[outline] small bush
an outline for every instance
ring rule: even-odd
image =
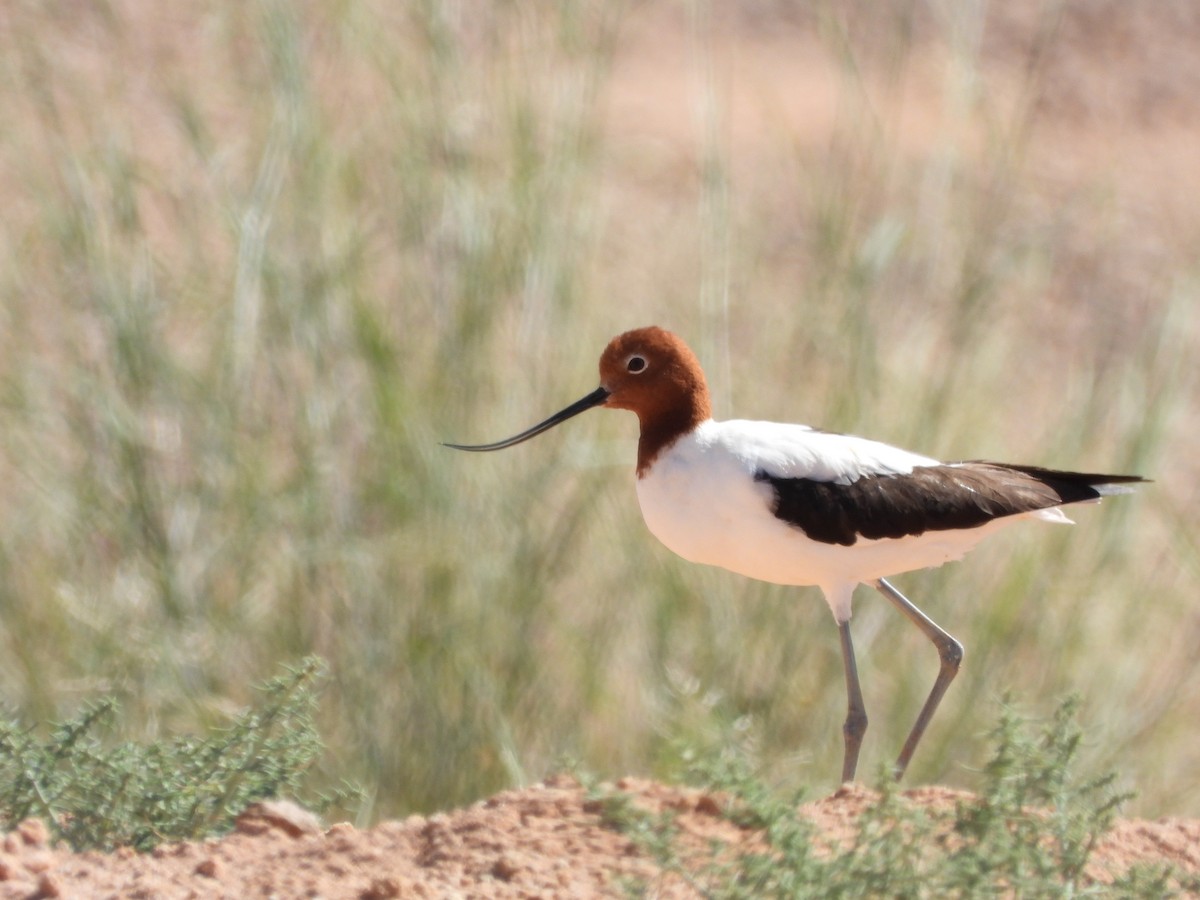
[[[627,833],[667,871],[680,876],[709,898],[811,897],[827,898],[877,896],[904,898],[1005,896],[1057,897],[1081,895],[1163,896],[1200,887],[1200,882],[1165,868],[1140,867],[1114,875],[1113,885],[1098,885],[1085,870],[1098,841],[1111,826],[1119,804],[1128,797],[1113,791],[1114,775],[1082,780],[1071,772],[1082,733],[1074,723],[1077,703],[1068,700],[1038,734],[1032,734],[1026,722],[1006,708],[992,734],[994,752],[984,769],[978,793],[944,810],[921,808],[907,802],[885,770],[877,782],[878,797],[860,817],[858,834],[846,847],[831,849],[814,824],[800,813],[801,793],[780,794],[757,778],[744,748],[723,747],[683,753],[691,761],[686,780],[727,797],[725,816],[741,826],[759,831],[762,839],[754,851],[717,845],[697,864],[694,853],[685,859],[678,842],[674,814],[647,815],[621,794],[606,798],[607,821]]]
[[[0,830],[29,817],[44,819],[54,835],[78,851],[128,846],[144,851],[164,841],[195,839],[229,830],[238,814],[254,801],[299,792],[304,775],[323,750],[313,722],[317,689],[326,669],[320,659],[312,657],[261,686],[262,700],[228,726],[203,737],[180,737],[147,745],[106,741],[103,732],[114,720],[117,705],[111,700],[97,701],[71,720],[53,727],[47,740],[37,737],[34,730],[11,719],[0,720]],[[314,805],[323,808],[335,800],[320,797]]]

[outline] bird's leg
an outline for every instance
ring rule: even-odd
[[[895,776],[898,781],[903,775],[916,748],[950,683],[958,673],[963,656],[963,647],[958,641],[934,622],[882,577],[873,585],[931,640],[937,649],[940,657],[940,669],[933,687],[904,744],[895,766]]]
[[[850,782],[854,779],[863,736],[866,730],[868,722],[860,686],[848,620],[839,624],[839,630],[848,698],[848,712],[843,727],[845,749],[842,776],[842,783]]]

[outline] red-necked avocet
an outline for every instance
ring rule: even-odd
[[[485,445],[446,444],[458,450],[491,451],[514,446],[592,407],[632,410],[640,420],[636,491],[647,528],[667,547],[689,561],[716,566],[773,584],[818,586],[822,591],[839,628],[848,698],[842,780],[852,782],[867,721],[850,633],[852,592],[861,582],[873,585],[937,647],[941,670],[895,763],[896,778],[900,778],[962,660],[962,645],[893,587],[884,577],[958,560],[984,538],[1023,518],[1070,524],[1061,507],[1131,490],[1128,485],[1146,480],[1138,476],[1090,474],[981,461],[945,462],[865,438],[826,432],[802,425],[748,420],[713,421],[705,377],[696,356],[679,337],[655,326],[626,332],[611,341],[600,358],[600,388],[541,423],[507,440]]]

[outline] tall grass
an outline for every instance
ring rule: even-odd
[[[1156,233],[1154,262],[1104,177],[1059,185],[1038,168],[1036,103],[1003,103],[990,94],[968,22],[922,20],[902,1],[867,34],[822,4],[782,29],[834,66],[838,115],[821,141],[797,141],[782,128],[744,138],[727,132],[726,34],[758,35],[714,8],[689,17],[598,2],[549,5],[219,3],[164,7],[117,1],[81,9],[35,4],[9,10],[0,38],[0,181],[7,201],[0,236],[0,698],[33,721],[63,719],[102,693],[118,697],[129,738],[175,733],[218,721],[281,663],[320,653],[333,672],[322,710],[327,779],[354,778],[374,791],[371,815],[447,806],[541,774],[567,754],[603,773],[654,770],[672,740],[716,716],[756,716],[780,778],[832,784],[844,705],[835,631],[816,595],[686,566],[648,539],[632,494],[632,421],[599,413],[501,457],[460,457],[437,442],[503,437],[594,388],[597,353],[615,331],[656,321],[687,336],[717,379],[718,415],[795,419],[911,444],[924,452],[1141,472],[1175,480],[1081,513],[1075,530],[1029,527],[978,550],[967,564],[903,579],[903,587],[967,644],[967,664],[914,763],[911,778],[971,785],[992,697],[1082,694],[1094,765],[1121,769],[1150,813],[1195,809],[1199,558],[1193,515],[1197,467],[1182,451],[1196,402],[1196,229]],[[925,641],[865,592],[854,620],[872,722],[863,765],[894,754],[937,667]],[[683,136],[613,127],[611,93],[634,45],[695,73],[705,125]],[[948,59],[932,138],[914,150],[896,114],[932,54]],[[1040,69],[1027,66],[1022,96],[1037,97]]]

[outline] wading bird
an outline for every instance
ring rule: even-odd
[[[940,671],[895,764],[896,778],[901,777],[962,660],[963,646],[885,580],[886,576],[940,565],[960,558],[984,538],[1023,518],[1070,524],[1060,507],[1130,490],[1139,476],[1088,474],[982,461],[944,462],[883,443],[794,424],[743,420],[713,421],[706,379],[695,355],[679,337],[655,326],[626,332],[611,341],[600,358],[600,388],[537,425],[504,441],[481,445],[446,444],[458,450],[493,451],[517,445],[594,406],[630,410],[638,416],[637,496],[648,529],[668,548],[689,561],[716,566],[774,584],[819,586],[838,625],[848,698],[842,780],[853,781],[867,723],[850,631],[852,593],[861,582],[873,585],[937,647]]]

